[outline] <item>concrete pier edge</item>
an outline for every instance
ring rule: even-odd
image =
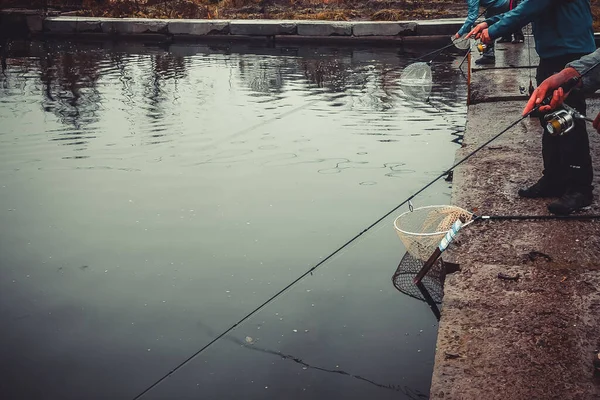
[[[445,259],[460,264],[462,271],[446,276],[430,396],[432,400],[484,399],[489,400],[568,399],[587,400],[600,399],[600,371],[594,364],[600,343],[600,221],[528,221],[494,221],[475,223],[463,231],[445,255]],[[526,118],[454,170],[451,204],[486,215],[548,215],[547,204],[554,199],[522,199],[516,194],[519,188],[534,183],[542,174],[541,129],[538,118]],[[526,90],[531,79],[535,85],[535,66],[540,62],[529,36],[523,45],[497,44],[495,66],[471,69],[467,121],[462,146],[456,153],[457,162],[518,119],[528,97]],[[600,184],[600,136],[588,123],[588,130],[594,170],[595,202],[584,214],[600,214],[598,195]],[[588,97],[588,116],[594,118],[600,110],[600,100]],[[513,276],[516,280],[504,280],[500,276]]]

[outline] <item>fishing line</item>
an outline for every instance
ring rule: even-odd
[[[528,60],[529,70],[529,96],[533,95],[534,90],[533,83],[532,84],[531,59],[531,51],[530,42],[532,37],[532,25],[528,23],[527,32],[528,30],[527,44],[528,56],[529,62]],[[531,29],[531,35],[530,32],[530,27]]]
[[[261,304],[205,345],[137,395],[134,400],[139,399],[174,373],[208,348],[213,344],[251,317],[281,295],[298,282],[313,272],[322,265],[335,256],[355,241],[405,204],[409,203],[409,208],[412,209],[412,205],[411,200],[443,177],[447,175],[454,169],[470,158],[483,148],[523,120],[540,107],[549,103],[552,96],[551,93],[542,103],[535,107],[529,112],[519,118],[493,137],[478,147],[466,156],[409,197],[401,203],[386,213],[342,245],[326,257],[275,294]],[[562,85],[564,91],[568,92],[578,84],[582,77],[598,66],[600,62],[583,71],[580,76],[571,78],[568,82]]]

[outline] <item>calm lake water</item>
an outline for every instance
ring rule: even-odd
[[[452,165],[466,116],[466,82],[457,68],[461,56],[443,56],[432,65],[434,86],[428,102],[406,96],[398,84],[400,73],[411,57],[432,49],[387,49],[238,45],[173,45],[163,48],[134,44],[50,42],[12,42],[8,50],[7,69],[0,77],[0,280],[0,399],[133,399],[188,359],[182,367],[143,395],[144,399],[415,399],[428,398],[438,321],[427,304],[397,291],[391,279],[405,251],[391,225],[403,207],[195,357],[189,358],[227,329]],[[443,179],[414,200],[415,205],[449,203],[450,186]]]

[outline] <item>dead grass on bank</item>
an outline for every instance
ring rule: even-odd
[[[78,15],[89,16],[116,17],[226,19],[296,19],[341,21],[358,20],[388,21],[401,20],[424,20],[438,18],[465,17],[467,13],[466,0],[431,0],[427,1],[417,0],[0,0],[0,8],[16,7],[29,8],[43,8],[46,4],[51,8],[66,11],[72,11]],[[600,32],[600,0],[591,0],[592,12],[594,19],[594,32]]]
[[[456,17],[466,15],[466,2],[462,0],[432,0],[425,2],[418,0],[47,0],[49,7],[64,11],[70,11],[78,15],[110,17],[166,18],[249,19],[305,19],[342,21],[355,20],[378,20],[389,21],[396,20]],[[44,7],[45,0],[0,0],[0,7],[11,7],[40,8]]]

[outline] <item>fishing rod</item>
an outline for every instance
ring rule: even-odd
[[[261,310],[297,283],[320,267],[339,253],[355,241],[405,204],[409,203],[409,208],[412,210],[411,200],[443,177],[448,175],[451,171],[471,157],[476,153],[527,117],[541,106],[549,104],[551,99],[551,94],[540,104],[531,111],[521,117],[499,133],[441,174],[415,193],[379,218],[327,256],[258,306],[241,318],[235,323],[198,350],[167,373],[134,397],[134,400],[140,399],[144,395],[200,354],[220,339]],[[574,88],[578,84],[582,77],[600,64],[599,62],[583,72],[580,76],[571,78],[569,81],[561,86],[567,92]]]

